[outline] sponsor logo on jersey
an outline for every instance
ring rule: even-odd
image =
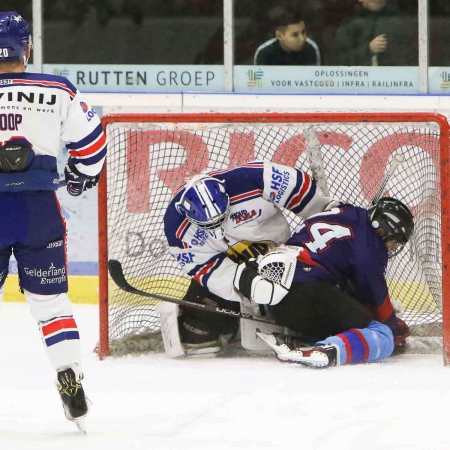
[[[62,246],[64,241],[62,240],[57,240],[59,241],[50,242],[48,243],[47,248],[54,248]]]
[[[272,167],[272,172],[270,188],[273,191],[269,193],[270,198],[273,202],[278,203],[285,192],[288,186],[290,178],[290,173],[287,171],[280,172],[276,167]]]
[[[53,261],[47,270],[39,269],[31,269],[27,267],[24,267],[24,271],[27,276],[40,278],[40,284],[58,284],[66,281],[67,279],[66,274],[66,270],[65,266],[58,268],[54,266]]]
[[[185,266],[185,265],[193,262],[194,258],[194,254],[191,252],[184,252],[186,253],[181,253],[176,256],[177,260],[181,267]]]
[[[205,243],[208,237],[208,232],[207,234],[206,230],[198,229],[191,240],[191,245],[196,246],[201,246],[205,245]]]
[[[5,101],[10,102],[17,102],[31,104],[35,103],[38,104],[52,105],[56,104],[57,95],[53,94],[49,94],[29,92],[20,92],[22,91],[12,92],[8,92],[0,93],[0,103]]]
[[[87,104],[83,101],[81,101],[80,104],[81,107],[84,112],[87,113],[89,110],[89,108]]]
[[[260,209],[259,211],[253,210],[249,211],[245,209],[240,211],[233,213],[230,215],[230,219],[236,224],[246,223],[254,220],[258,217],[261,216],[262,212]]]
[[[83,101],[80,101],[80,104],[81,108],[85,114],[88,121],[92,121],[91,120],[96,114],[96,112],[91,108]]]

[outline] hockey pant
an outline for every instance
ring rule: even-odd
[[[392,354],[394,347],[393,333],[388,326],[376,321],[372,321],[367,328],[359,329],[351,329],[347,331],[317,342],[317,344],[334,344],[338,346],[340,350],[340,364],[351,364],[367,362],[377,362],[387,358]]]
[[[344,332],[352,328],[362,329],[367,327],[373,319],[372,313],[347,293],[327,282],[321,281],[293,282],[289,292],[279,304],[268,307],[269,312],[276,323],[311,338],[313,342]]]
[[[67,294],[68,289],[66,247],[66,226],[56,194],[52,191],[37,191],[33,192],[5,193],[0,191],[0,211],[7,211],[0,222],[0,296],[3,295],[5,280],[8,274],[9,261],[13,252],[17,262],[20,286],[30,307],[32,315],[38,322],[42,340],[53,367],[58,370],[80,365],[80,342],[78,328],[73,317],[72,306]]]

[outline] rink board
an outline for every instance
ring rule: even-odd
[[[99,285],[98,276],[69,276],[69,297],[73,303],[90,304],[98,304],[98,287]],[[25,297],[19,290],[18,279],[18,275],[10,274],[7,278],[5,284],[5,290],[4,301],[11,302],[18,302],[25,301]]]
[[[422,310],[430,312],[439,312],[439,308],[433,298],[426,283],[422,282],[408,281],[399,280],[388,283],[389,290],[391,298],[400,301],[408,305],[408,310]],[[126,280],[133,286],[150,293],[152,292],[166,297],[180,299],[180,292],[186,292],[189,284],[189,280],[185,278],[168,279],[168,277],[153,277],[149,278],[135,277],[131,277]],[[158,302],[147,297],[131,294],[125,294],[127,297],[127,306],[141,306],[145,304]],[[114,296],[118,301],[124,295],[117,287],[112,280],[109,280],[109,286],[110,294],[114,292]],[[110,295],[110,302],[113,303],[112,299]]]

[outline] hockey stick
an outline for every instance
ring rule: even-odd
[[[376,204],[380,199],[385,190],[388,183],[394,174],[398,167],[404,160],[404,156],[400,154],[396,154],[393,161],[390,166],[380,187],[374,197],[371,203],[372,206]]]
[[[207,312],[219,314],[226,316],[249,320],[267,324],[275,324],[274,322],[267,319],[257,317],[250,314],[239,312],[224,308],[211,306],[173,298],[147,292],[138,289],[129,284],[126,280],[123,271],[122,265],[120,261],[112,259],[108,260],[108,266],[109,272],[113,280],[119,288],[126,292],[137,295],[150,298],[161,301],[178,304],[190,308],[201,310]]]
[[[317,184],[321,189],[325,196],[330,196],[329,191],[326,174],[325,172],[324,163],[321,152],[321,146],[317,134],[312,126],[305,130],[305,134],[307,146],[307,153],[311,170],[313,177]]]

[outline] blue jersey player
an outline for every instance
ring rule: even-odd
[[[66,227],[55,191],[58,187],[57,156],[63,140],[70,154],[65,170],[68,193],[79,196],[83,191],[96,185],[106,154],[106,140],[99,118],[72,83],[60,76],[25,72],[31,49],[31,37],[27,22],[16,12],[0,12],[0,282],[0,296],[2,296],[10,257],[13,252],[18,264],[20,286],[39,325],[45,349],[57,374],[57,384],[67,418],[81,427],[88,408],[81,381],[83,377],[81,367],[79,334],[68,295],[66,240]]]
[[[314,345],[308,348],[298,347],[294,339],[275,333],[259,333],[260,337],[272,347],[280,360],[294,362],[311,367],[323,367],[351,363],[379,361],[391,355],[395,344],[402,344],[409,333],[407,325],[396,316],[389,294],[385,276],[388,259],[400,252],[411,236],[414,228],[413,217],[408,208],[398,200],[385,197],[368,210],[352,205],[341,205],[325,212],[313,215],[305,221],[303,227],[286,242],[295,255],[295,267],[283,299],[276,304],[267,306],[275,322],[310,337]],[[259,268],[253,263],[243,263],[237,273],[234,284],[246,297],[258,302],[258,285],[262,280],[261,266],[267,256],[259,260]]]

